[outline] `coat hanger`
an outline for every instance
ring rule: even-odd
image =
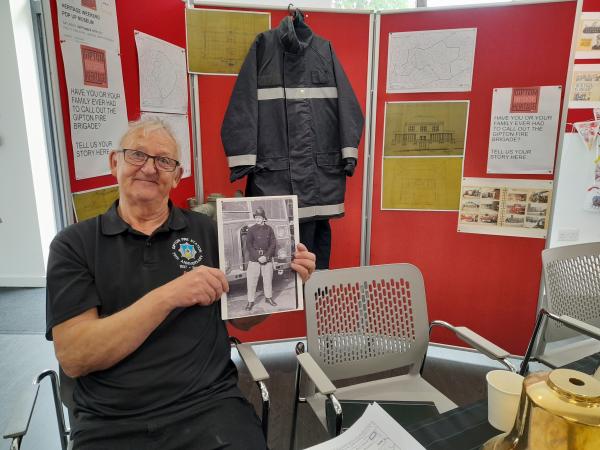
[[[296,24],[300,21],[304,21],[305,19],[305,14],[298,8],[293,5],[293,3],[289,3],[287,8],[288,12],[288,14],[291,18],[292,19],[294,24]]]

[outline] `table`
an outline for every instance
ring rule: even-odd
[[[483,444],[502,432],[489,425],[487,418],[487,398],[473,404],[456,408],[438,416],[405,426],[406,430],[428,450],[473,450],[480,449]],[[565,366],[567,368],[580,371],[592,375],[600,363],[600,352]]]

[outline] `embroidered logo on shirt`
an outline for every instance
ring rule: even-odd
[[[171,247],[173,256],[180,264],[180,268],[185,269],[189,269],[199,264],[203,259],[203,253],[201,248],[196,241],[186,237],[180,238],[174,241]]]
[[[195,256],[197,252],[192,244],[179,244],[179,248],[178,250],[182,257],[188,260],[192,260]]]

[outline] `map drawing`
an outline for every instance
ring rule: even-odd
[[[138,54],[140,89],[140,110],[145,111],[186,114],[188,105],[186,59],[184,49],[136,30],[135,37]]]
[[[188,177],[192,175],[190,136],[189,120],[187,115],[158,113],[152,112],[142,112],[141,118],[144,119],[149,117],[158,118],[167,124],[174,135],[180,147],[180,160],[183,171],[182,178]]]
[[[471,90],[476,38],[476,28],[389,33],[387,81],[387,93],[443,92],[465,92]]]

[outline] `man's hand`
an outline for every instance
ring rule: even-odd
[[[263,255],[258,258],[258,262],[261,264],[265,264],[267,262],[267,258]]]
[[[301,277],[303,282],[306,282],[314,271],[316,267],[315,260],[316,262],[316,257],[314,253],[309,252],[307,248],[304,244],[298,243],[296,247],[297,250],[294,255],[291,265],[292,269],[296,271]]]
[[[224,274],[221,270],[205,266],[199,266],[163,286],[158,289],[164,289],[169,300],[174,308],[179,307],[187,307],[195,305],[202,305],[207,306],[220,299],[222,294],[229,291],[228,283]]]

